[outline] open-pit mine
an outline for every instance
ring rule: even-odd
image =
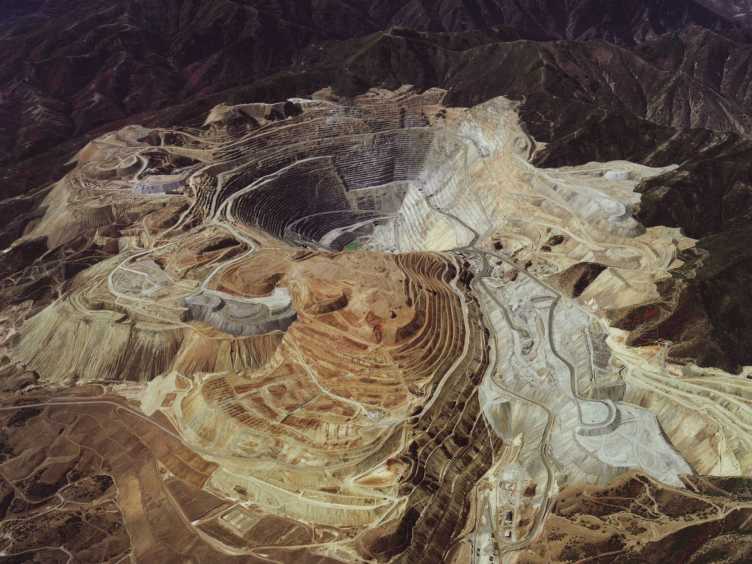
[[[647,227],[639,220],[640,184],[673,172],[680,163],[655,168],[620,160],[546,169],[533,163],[544,147],[521,125],[519,103],[500,96],[468,108],[452,107],[442,89],[404,87],[347,97],[325,88],[305,98],[237,105],[219,104],[198,127],[150,128],[132,125],[97,137],[81,149],[46,196],[39,215],[2,255],[9,261],[63,246],[67,254],[32,263],[1,282],[26,297],[1,311],[0,328],[2,446],[0,450],[0,560],[47,562],[459,563],[606,562],[675,562],[688,538],[721,543],[726,534],[752,534],[752,490],[734,477],[752,473],[752,381],[746,368],[736,374],[677,360],[656,328],[673,320],[682,303],[666,287],[696,249],[696,242],[677,227]],[[35,287],[42,268],[65,272],[50,293]],[[742,561],[752,553],[741,544],[725,551]]]

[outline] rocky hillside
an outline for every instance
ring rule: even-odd
[[[295,562],[515,563],[520,562],[748,562],[750,557],[752,433],[752,2],[733,0],[0,0],[0,304],[0,548],[1,561],[218,563]]]
[[[448,89],[447,103],[468,107],[500,95],[523,101],[521,115],[530,134],[547,145],[535,157],[537,165],[560,166],[623,158],[653,166],[682,165],[682,169],[643,188],[647,195],[641,216],[647,224],[682,227],[691,237],[722,236],[748,214],[745,141],[752,128],[752,40],[743,16],[745,3],[687,2],[678,0],[614,2],[541,0],[448,0],[440,2],[344,1],[220,0],[216,2],[144,0],[125,2],[47,0],[34,2],[4,2],[0,44],[7,55],[0,63],[0,172],[3,216],[10,218],[0,235],[3,246],[12,242],[35,217],[42,194],[33,194],[59,176],[66,160],[92,136],[129,123],[149,125],[197,124],[214,104],[283,99],[329,86],[344,94],[356,94],[374,86],[397,88],[403,84]],[[682,353],[681,357],[732,368],[751,361],[745,339],[731,336],[752,319],[730,324],[727,315],[707,321],[704,333],[720,334],[715,352]],[[731,266],[726,255],[714,259],[734,287],[744,288],[746,266]],[[729,209],[706,218],[706,209]],[[684,279],[670,292],[683,294]]]
[[[113,2],[48,0],[32,2],[3,2],[0,41],[5,57],[0,64],[0,145],[6,166],[54,149],[65,151],[59,144],[116,124],[141,120],[175,121],[176,115],[164,109],[185,103],[196,108],[186,111],[195,116],[207,109],[207,96],[241,86],[238,98],[273,99],[306,92],[339,76],[344,56],[351,58],[343,68],[356,70],[376,56],[364,69],[389,72],[352,76],[359,88],[387,82],[399,76],[427,85],[449,86],[461,81],[475,100],[493,95],[532,95],[542,87],[550,94],[554,84],[583,101],[617,95],[629,111],[660,123],[728,129],[747,128],[747,119],[737,104],[746,99],[746,33],[735,19],[726,19],[696,2],[675,1],[614,3],[579,0],[563,4],[557,0],[516,2],[512,0],[419,2],[349,0],[336,2],[263,0],[220,0],[216,2],[146,0]],[[393,40],[379,35],[351,43],[325,44],[367,36],[397,26],[434,33],[476,32],[462,38],[444,36]],[[31,161],[28,170],[15,168],[4,174],[6,194],[21,192],[42,181]],[[706,68],[681,66],[682,55],[698,50],[717,60],[718,55],[728,59],[728,64]],[[516,38],[531,41],[573,41],[586,43],[507,45]],[[476,77],[494,75],[481,89],[466,78],[469,71]],[[594,39],[632,49],[628,52],[596,43]],[[660,35],[686,32],[678,38],[657,40]],[[487,69],[485,75],[476,74],[473,64]],[[397,68],[372,69],[375,62]],[[728,76],[719,76],[719,68],[728,69]]]

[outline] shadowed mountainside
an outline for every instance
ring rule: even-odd
[[[510,54],[520,59],[516,71],[538,71],[516,78],[518,85],[505,83],[503,76],[516,69],[489,68],[502,79],[489,81],[488,92],[469,81],[455,68],[443,68],[442,59],[453,59],[457,68],[503,60],[510,48],[498,47],[456,55],[455,50],[466,51],[474,42],[493,43],[509,40],[603,40],[626,46],[653,40],[661,34],[696,26],[744,41],[744,29],[694,2],[667,1],[614,3],[581,0],[562,7],[558,0],[516,2],[455,0],[434,3],[354,0],[329,3],[307,2],[220,0],[212,3],[144,0],[136,2],[89,0],[74,3],[49,0],[29,3],[7,2],[0,9],[0,46],[7,55],[0,64],[0,114],[3,124],[0,143],[6,161],[27,158],[104,125],[145,118],[141,115],[249,83],[268,82],[263,98],[276,100],[333,80],[332,66],[341,67],[340,54],[349,53],[345,71],[364,66],[368,76],[345,72],[370,87],[392,79],[372,66],[374,55],[389,51],[396,72],[418,73],[411,81],[425,86],[463,84],[476,100],[494,95],[532,95],[537,84],[560,82],[560,75],[592,75],[589,51],[567,56],[572,47],[554,44],[544,49],[517,46]],[[435,32],[512,29],[463,39],[427,38],[436,48],[427,51],[408,39],[392,41],[379,35],[354,44],[339,45],[314,62],[309,52],[322,53],[321,42],[361,37],[395,26]],[[649,79],[680,105],[688,90],[703,87],[681,80],[663,87],[675,69],[668,68],[664,77],[643,76],[640,68],[633,80]],[[691,124],[726,129],[736,127],[711,108]],[[617,82],[630,110],[645,97]],[[575,96],[591,95],[593,76],[586,76]],[[668,109],[669,116],[657,116],[659,122],[676,123],[679,109]],[[612,68],[624,63],[624,54],[617,53]],[[419,62],[408,56],[423,50]],[[193,115],[206,111],[210,105],[201,105]],[[258,99],[261,92],[246,93]],[[418,62],[418,68],[411,72],[410,65]],[[160,120],[174,120],[169,113]],[[728,101],[738,100],[734,91]],[[608,60],[597,63],[609,67]]]

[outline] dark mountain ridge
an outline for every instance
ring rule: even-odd
[[[5,125],[0,135],[0,146],[9,159],[31,156],[63,140],[142,112],[151,111],[259,80],[284,70],[300,73],[300,56],[307,47],[325,41],[354,39],[395,26],[434,32],[488,31],[502,25],[514,29],[518,38],[539,41],[599,39],[631,47],[692,25],[721,33],[730,40],[747,42],[748,35],[742,26],[695,3],[675,0],[612,2],[581,0],[562,3],[558,0],[496,1],[447,0],[439,2],[400,2],[386,0],[374,3],[357,0],[330,3],[247,0],[218,0],[214,2],[149,0],[109,2],[90,0],[73,3],[50,0],[30,3],[6,2],[0,9],[6,19],[0,26],[0,47],[6,55],[0,66],[0,111]]]

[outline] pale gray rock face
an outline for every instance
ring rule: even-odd
[[[238,298],[206,290],[200,294],[186,298],[187,316],[186,321],[203,321],[223,332],[237,336],[256,336],[280,331],[284,332],[298,317],[292,305],[289,292],[286,288],[275,288],[270,296],[259,298]]]

